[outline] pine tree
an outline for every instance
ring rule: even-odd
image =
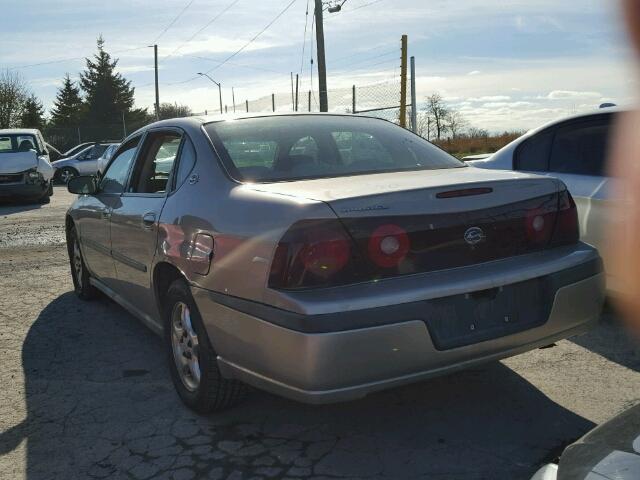
[[[34,94],[32,94],[24,101],[20,122],[22,128],[29,128],[42,129],[45,123],[44,118],[44,109],[42,104]]]
[[[79,89],[67,74],[63,81],[63,85],[58,91],[51,114],[51,122],[54,127],[74,127],[79,125],[81,115],[83,108],[83,104]]]
[[[86,59],[86,70],[80,74],[80,86],[85,95],[85,122],[93,126],[121,124],[123,112],[127,120],[139,115],[140,111],[133,110],[135,89],[131,86],[131,82],[123,78],[121,74],[115,72],[118,60],[112,60],[111,56],[104,50],[104,41],[101,35],[97,41],[98,53],[91,59]]]

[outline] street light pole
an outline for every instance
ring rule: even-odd
[[[223,106],[222,99],[221,84],[217,82],[207,74],[205,73],[198,72],[197,74],[204,77],[208,78],[211,82],[218,86],[219,92],[220,112],[222,115],[223,113]]]

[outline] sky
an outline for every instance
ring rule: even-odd
[[[363,106],[389,106],[397,104],[401,34],[408,34],[409,52],[416,60],[416,90],[419,106],[431,93],[441,93],[450,107],[461,112],[471,126],[496,131],[530,129],[555,118],[595,108],[605,100],[625,105],[635,102],[632,60],[615,0],[347,0],[340,13],[325,14],[326,50],[331,109],[343,111],[349,103],[351,85],[358,85],[358,98]],[[0,36],[0,68],[20,73],[48,110],[66,72],[75,80],[84,66],[83,58],[95,54],[97,35],[104,36],[106,50],[119,60],[118,69],[135,87],[137,106],[152,109],[154,100],[152,43],[159,45],[160,101],[188,105],[194,112],[215,111],[218,107],[218,87],[196,73],[206,72],[223,87],[224,104],[232,105],[231,86],[238,103],[275,94],[284,109],[291,95],[291,72],[300,74],[301,101],[306,107],[307,91],[318,88],[316,72],[311,79],[312,37],[312,5],[307,16],[307,0],[29,0],[0,0],[5,18]],[[269,101],[251,104],[251,108],[270,105]]]

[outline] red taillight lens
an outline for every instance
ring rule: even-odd
[[[526,212],[525,219],[525,227],[527,238],[531,241],[537,244],[547,244],[552,234],[556,213],[555,209],[551,210],[546,210],[543,208],[536,208]]]
[[[577,243],[579,240],[579,223],[576,205],[568,190],[565,190],[559,194],[558,212],[552,238],[552,246],[557,246]]]
[[[348,239],[344,235],[339,232],[329,231],[320,231],[310,243],[306,243],[299,253],[300,258],[306,270],[313,274],[323,278],[329,278],[342,269],[348,263],[350,256],[350,244]]]
[[[403,260],[409,251],[410,243],[407,232],[399,226],[392,224],[386,224],[377,228],[372,234],[368,243],[368,253],[371,260],[379,267],[388,268],[397,267],[399,263]]]
[[[338,219],[332,220],[301,221],[290,228],[279,243],[275,253],[270,272],[269,284],[270,288],[293,289],[333,286],[348,283],[353,280],[354,276],[351,241]]]

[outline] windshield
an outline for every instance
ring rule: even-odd
[[[229,173],[239,181],[264,182],[333,177],[375,173],[454,168],[465,167],[463,163],[416,135],[391,123],[376,119],[352,116],[336,116],[302,115],[255,118],[211,123],[204,126],[217,149]]]
[[[36,140],[34,136],[30,134],[0,134],[0,153],[8,153],[27,152],[31,150],[37,151],[36,144]]]

